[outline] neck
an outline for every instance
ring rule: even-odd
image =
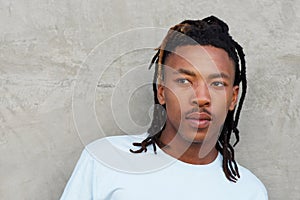
[[[208,164],[212,162],[217,158],[218,152],[216,148],[215,147],[215,143],[205,142],[207,143],[201,142],[192,142],[185,140],[181,137],[179,133],[173,134],[171,134],[165,129],[162,133],[159,139],[159,143],[158,145],[164,152],[177,159],[183,162],[184,162],[197,165],[203,165]]]

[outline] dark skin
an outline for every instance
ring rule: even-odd
[[[168,56],[165,63],[164,78],[158,86],[157,95],[159,102],[166,105],[167,117],[165,129],[161,133],[160,141],[164,146],[160,145],[163,151],[172,156],[184,162],[192,164],[208,164],[214,161],[217,156],[218,152],[215,147],[221,129],[226,117],[228,111],[233,110],[237,102],[239,87],[233,86],[235,74],[233,61],[223,49],[210,46],[191,45],[176,47],[174,53]]]

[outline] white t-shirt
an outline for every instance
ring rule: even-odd
[[[241,177],[236,183],[229,181],[225,176],[222,167],[222,155],[219,153],[217,157],[212,163],[205,165],[196,165],[185,163],[170,156],[158,148],[155,155],[153,151],[153,147],[149,145],[147,153],[132,154],[129,149],[135,149],[132,145],[133,142],[140,142],[148,135],[144,134],[135,136],[117,136],[109,137],[97,140],[90,144],[83,150],[82,154],[64,191],[61,200],[157,200],[197,200],[220,200],[268,200],[267,192],[261,181],[247,169],[239,165],[239,170]]]

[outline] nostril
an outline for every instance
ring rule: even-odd
[[[196,105],[201,107],[202,106],[209,106],[210,104],[210,99],[205,97],[199,97],[201,98],[197,97],[199,98],[194,98],[192,102],[193,105]]]
[[[206,106],[210,105],[211,101],[211,99],[209,91],[206,86],[206,88],[204,88],[200,90],[199,89],[194,91],[194,94],[192,100],[192,104],[195,105],[202,106]]]

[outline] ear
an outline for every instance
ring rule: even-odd
[[[233,93],[231,101],[229,108],[230,111],[234,110],[234,109],[236,105],[238,100],[239,86],[233,86]]]
[[[162,84],[158,84],[157,91],[157,97],[160,104],[163,105],[165,104],[165,96],[164,91],[165,93],[164,86]]]

